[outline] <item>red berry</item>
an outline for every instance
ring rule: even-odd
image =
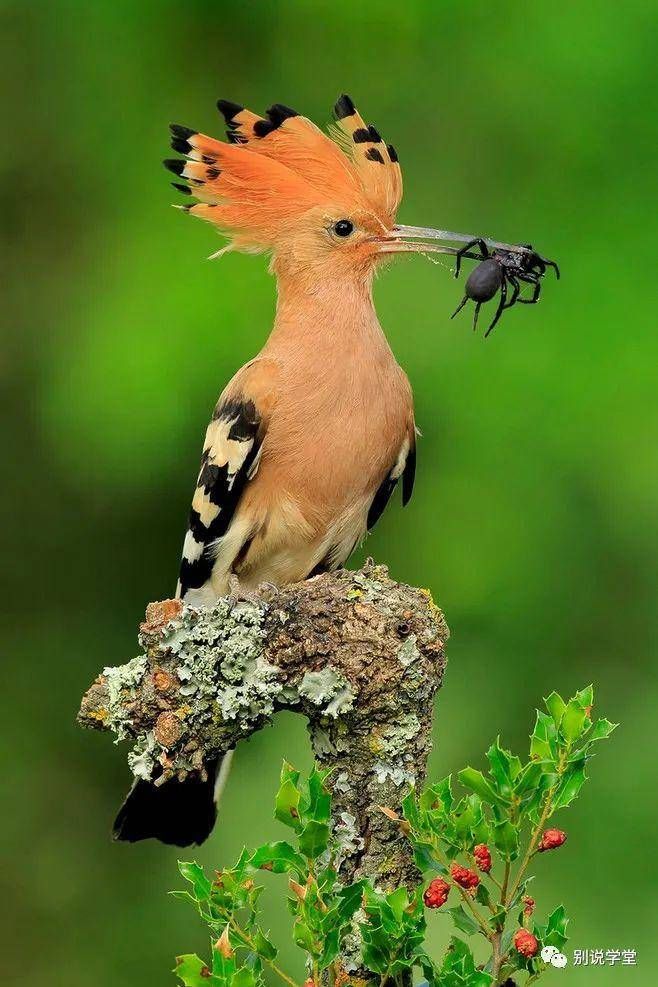
[[[441,878],[436,878],[430,882],[424,893],[423,898],[426,907],[434,909],[439,908],[447,901],[450,889],[450,885]]]
[[[525,929],[518,929],[514,935],[513,940],[514,947],[521,955],[527,958],[535,957],[539,949],[539,944],[537,939],[532,933]]]
[[[475,888],[479,885],[480,880],[476,872],[468,868],[462,866],[454,862],[451,867],[451,875],[456,884],[465,889],[470,889]]]
[[[490,850],[486,844],[481,844],[476,846],[475,847],[473,853],[477,865],[480,870],[485,873],[489,873],[492,866],[492,860]]]
[[[524,905],[523,911],[526,916],[530,916],[533,914],[535,906],[535,900],[531,897],[526,895],[522,899],[523,907]]]
[[[555,829],[549,829],[544,831],[538,848],[538,852],[542,852],[560,847],[567,840],[567,834],[561,830]]]

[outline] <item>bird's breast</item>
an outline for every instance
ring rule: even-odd
[[[365,500],[374,493],[396,459],[413,415],[411,393],[406,377],[391,356],[390,360],[333,362],[322,367],[313,366],[306,374],[298,367],[295,376],[283,381],[264,444],[261,468],[263,477],[294,500],[306,518],[316,520],[320,526],[349,505]]]

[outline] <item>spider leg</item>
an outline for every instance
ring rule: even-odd
[[[535,304],[539,301],[541,289],[541,283],[538,277],[534,277],[527,275],[518,275],[519,279],[525,282],[533,285],[533,295],[529,298],[518,298],[518,302],[522,304]]]
[[[461,310],[468,301],[468,296],[465,294],[463,298],[457,308],[453,313],[450,318],[453,319]]]
[[[553,268],[555,272],[556,277],[559,281],[560,277],[560,271],[558,265],[554,262],[543,257],[539,258],[545,266],[549,266]]]
[[[503,311],[507,306],[506,304],[507,294],[507,279],[503,278],[500,290],[500,301],[494,317],[485,334],[485,338],[487,338],[497,323],[501,316]]]
[[[508,300],[504,308],[511,308],[517,302],[520,292],[520,284],[515,275],[508,275],[508,280],[512,287],[513,288],[512,295],[509,301]]]
[[[475,307],[473,323],[473,331],[476,331],[477,327],[477,323],[480,309],[482,303],[478,302]]]
[[[480,238],[475,238],[467,243],[456,252],[455,278],[459,277],[462,257],[468,253],[473,247],[478,246],[481,252],[481,259],[484,260],[489,258],[489,251],[485,241]]]

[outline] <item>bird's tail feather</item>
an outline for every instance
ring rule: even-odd
[[[205,763],[206,775],[205,781],[197,776],[188,776],[183,782],[173,779],[158,787],[149,781],[137,780],[133,785],[116,818],[113,829],[114,840],[134,842],[150,838],[154,838],[166,844],[181,846],[203,843],[211,833],[217,817],[217,807],[215,799],[216,783],[228,774],[219,758]]]
[[[226,753],[220,761],[214,788],[214,800],[216,809],[219,810],[220,805],[227,782],[230,774],[233,759],[235,751],[231,750]]]

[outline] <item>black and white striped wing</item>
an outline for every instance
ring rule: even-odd
[[[393,492],[398,482],[402,477],[402,502],[405,507],[412,495],[415,477],[416,457],[415,432],[412,432],[405,440],[394,464],[377,491],[370,507],[367,518],[367,527],[368,531],[372,530],[384,511]]]
[[[244,398],[220,400],[207,430],[199,474],[190,512],[188,528],[184,543],[177,595],[192,602],[202,602],[195,590],[201,590],[209,582],[221,548],[221,540],[226,534],[245,486],[254,475],[257,469],[264,431],[262,419],[253,400]]]

